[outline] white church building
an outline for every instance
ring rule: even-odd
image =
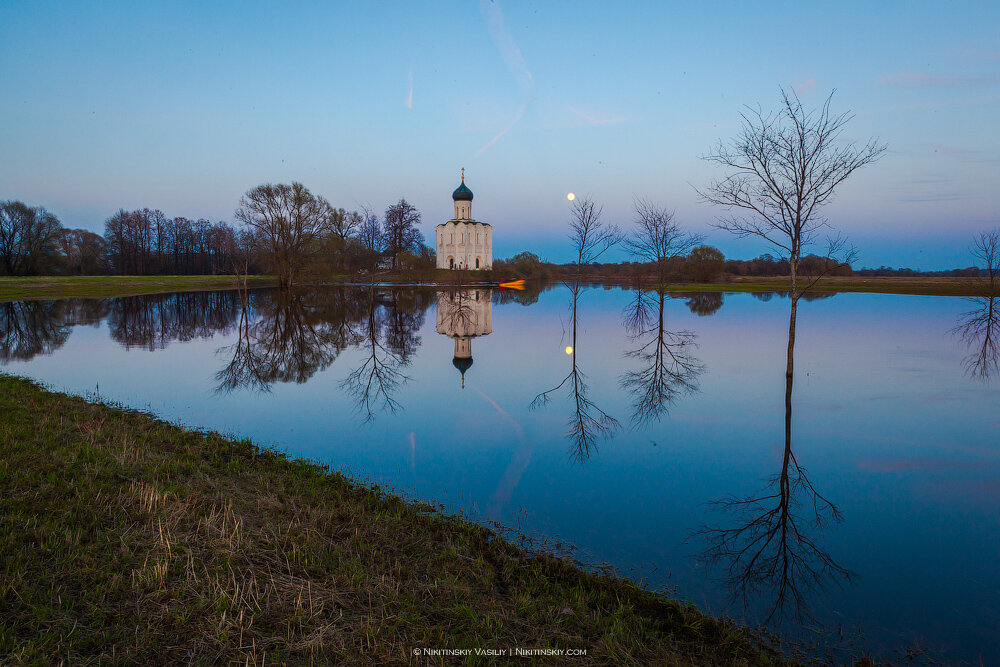
[[[436,266],[440,269],[458,269],[465,270],[488,269],[492,268],[492,225],[474,220],[471,215],[472,192],[465,184],[463,167],[461,185],[453,192],[454,210],[454,218],[436,226]]]

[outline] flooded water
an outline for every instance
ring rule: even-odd
[[[234,292],[0,304],[0,360],[5,371],[38,379],[57,390],[97,395],[189,425],[241,435],[325,463],[411,496],[577,546],[576,556],[595,566],[605,562],[654,588],[664,588],[708,611],[771,627],[823,656],[865,651],[893,659],[916,647],[943,662],[1000,664],[1000,380],[996,375],[999,301],[848,293],[795,301],[779,294],[655,294],[615,288],[558,286],[541,292],[411,289],[332,289],[291,296],[255,291],[244,301]]]

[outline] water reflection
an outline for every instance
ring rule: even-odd
[[[405,340],[400,339],[404,334],[397,330],[393,336],[388,336],[392,319],[388,310],[394,303],[391,297],[377,291],[373,284],[368,290],[364,302],[367,306],[358,331],[360,335],[359,349],[365,353],[362,363],[350,371],[340,385],[354,400],[356,414],[365,422],[371,422],[379,412],[395,413],[400,406],[394,395],[409,378],[401,370],[409,363],[410,355],[419,344],[419,338],[414,335]],[[397,318],[397,323],[404,321]]]
[[[170,342],[191,340],[197,338],[207,339],[219,332],[228,333],[236,323],[239,311],[239,298],[235,291],[216,291],[212,292],[192,292],[126,297],[103,302],[109,304],[108,327],[112,338],[127,348],[140,347],[151,351],[164,348]]]
[[[436,332],[454,339],[454,349],[453,364],[461,375],[461,387],[465,389],[465,374],[473,364],[471,344],[473,338],[492,334],[492,290],[471,289],[448,292],[438,292],[436,298]]]
[[[686,295],[688,299],[686,304],[690,311],[699,316],[709,316],[714,314],[722,307],[724,296],[722,293],[690,293],[692,294]]]
[[[786,290],[772,290],[774,291],[750,292],[753,297],[757,299],[765,302],[769,301],[776,296],[780,298],[789,298],[792,296],[790,291]],[[830,298],[836,295],[836,292],[809,291],[809,292],[800,293],[795,300],[802,300],[808,302]]]
[[[7,362],[13,360],[28,360],[39,354],[49,354],[64,344],[69,335],[71,327],[66,322],[65,302],[47,301],[20,301],[0,304],[0,360]]]
[[[317,372],[328,367],[342,351],[359,340],[352,323],[360,319],[358,294],[340,290],[303,293],[277,290],[251,293],[226,293],[240,301],[236,343],[219,351],[231,354],[229,363],[216,374],[217,389],[226,392],[242,388],[266,391],[275,382],[304,383]]]
[[[579,462],[586,462],[596,449],[597,442],[612,435],[621,426],[618,421],[596,405],[589,397],[589,388],[585,376],[578,363],[578,304],[581,288],[581,283],[566,284],[571,294],[571,344],[565,349],[570,359],[570,371],[554,388],[537,394],[529,405],[529,409],[537,409],[547,406],[550,402],[553,394],[566,387],[572,409],[566,434],[570,442],[570,458]]]
[[[762,491],[744,497],[730,496],[710,503],[715,509],[733,516],[735,520],[731,525],[704,528],[696,533],[705,539],[707,546],[700,556],[708,565],[724,570],[723,578],[734,598],[741,599],[746,609],[756,598],[765,604],[763,624],[788,614],[798,620],[811,618],[810,595],[832,583],[851,580],[854,575],[835,561],[819,542],[819,533],[829,525],[842,523],[843,516],[835,504],[816,489],[792,448],[792,393],[794,374],[794,350],[798,297],[793,296],[791,302],[786,362],[784,444],[780,471],[768,479]]]
[[[964,359],[966,373],[969,377],[983,381],[987,381],[997,373],[1000,359],[1000,296],[985,296],[969,299],[977,307],[963,314],[953,332],[960,337],[970,350],[970,354]]]
[[[689,331],[669,331],[665,325],[665,293],[661,290],[652,292],[637,290],[623,313],[623,323],[631,339],[639,344],[637,348],[627,351],[625,357],[638,361],[640,368],[622,374],[619,384],[632,398],[631,422],[635,429],[660,420],[679,397],[698,391],[698,379],[705,367],[693,354],[696,344],[696,335]],[[720,298],[712,313],[722,305],[721,295],[709,294]]]

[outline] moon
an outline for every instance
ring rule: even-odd
[[[575,199],[575,193],[571,192],[566,195],[567,200],[572,201]]]

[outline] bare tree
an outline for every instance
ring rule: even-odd
[[[104,238],[98,234],[82,229],[64,229],[57,235],[56,243],[64,269],[67,273],[75,275],[94,275],[104,273],[106,269],[106,244]]]
[[[858,169],[879,159],[887,147],[874,138],[863,145],[840,141],[843,129],[853,116],[849,113],[834,114],[829,110],[833,92],[818,111],[807,111],[795,94],[782,91],[782,104],[778,112],[764,113],[759,107],[741,112],[742,126],[740,133],[728,144],[720,142],[705,159],[726,168],[727,174],[698,193],[708,202],[725,207],[734,212],[720,221],[717,226],[740,237],[756,236],[762,238],[787,253],[790,266],[792,292],[797,292],[798,265],[804,249],[815,242],[818,230],[827,224],[820,211],[832,200],[836,188]]]
[[[361,220],[358,226],[356,238],[367,256],[365,260],[369,264],[372,282],[377,271],[378,263],[386,248],[386,236],[384,232],[382,222],[377,214],[368,206],[364,206],[360,212]]]
[[[399,255],[404,252],[417,250],[424,240],[416,225],[420,223],[421,217],[419,211],[404,199],[400,199],[397,203],[388,207],[385,212],[383,232],[386,238],[386,251],[391,255],[393,271],[397,268]]]
[[[54,253],[57,235],[62,228],[58,218],[41,207],[31,208],[18,201],[0,202],[0,274],[13,275],[28,275],[42,272],[48,269],[46,260]]]
[[[1000,289],[1000,229],[996,229],[981,233],[974,238],[972,252],[978,263],[983,264],[979,268],[984,272],[987,283],[986,287],[991,295],[997,296]]]
[[[342,239],[346,240],[356,235],[359,230],[364,218],[361,212],[354,210],[344,214],[344,219],[342,223],[335,231],[338,235],[343,234]]]
[[[294,182],[290,185],[282,184],[263,184],[249,191],[241,198],[235,217],[253,229],[270,268],[277,274],[280,288],[287,289],[293,285],[296,275],[316,248],[316,241],[321,235],[329,230],[328,203],[321,198],[314,196],[302,183]]]
[[[604,223],[601,219],[604,208],[596,204],[589,196],[576,198],[571,207],[571,230],[570,237],[577,255],[577,268],[595,261],[606,251],[621,241],[622,233],[616,225]]]
[[[702,236],[686,232],[681,227],[674,219],[674,212],[647,200],[637,198],[634,202],[636,229],[624,239],[625,245],[630,253],[643,261],[656,263],[658,281],[662,283],[666,277],[668,261],[685,255],[703,240]]]

